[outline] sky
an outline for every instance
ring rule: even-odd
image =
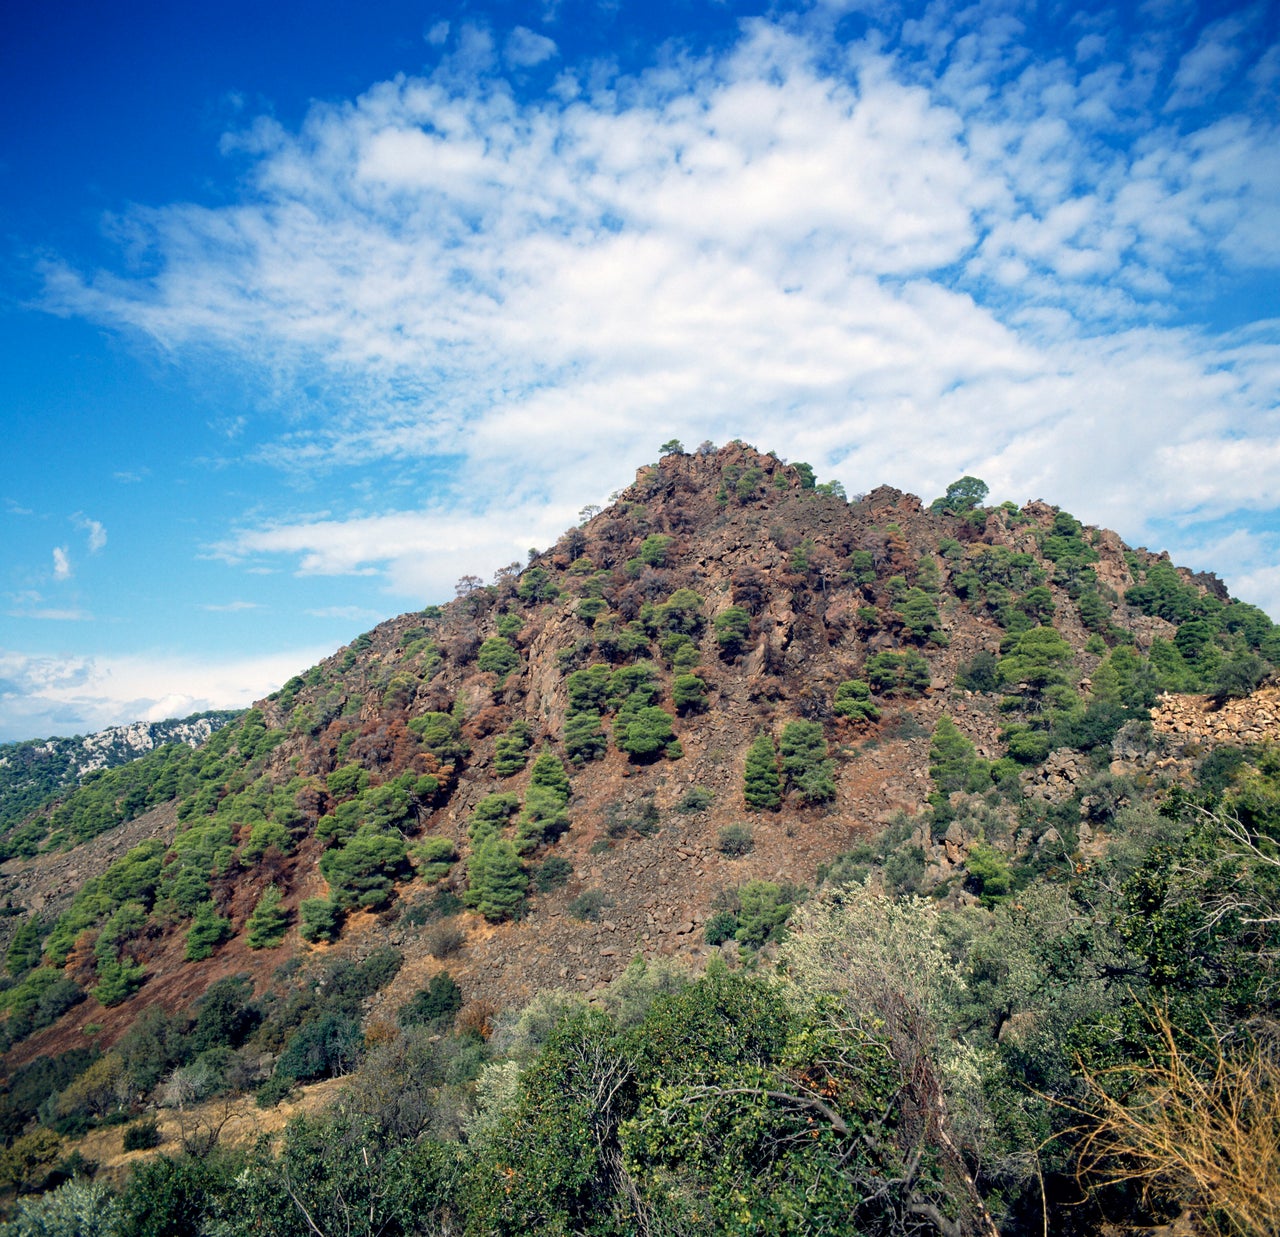
[[[441,4],[221,0],[209,5],[65,2],[5,8],[0,34],[0,742],[248,704],[384,618],[451,598],[455,580],[523,560],[629,482],[665,441],[743,440],[840,480],[851,495],[888,483],[930,500],[965,473],[985,479],[994,501],[1043,499],[1198,570],[1218,571],[1234,595],[1280,614],[1280,8],[1154,0],[1111,8],[1048,3],[737,3],[702,0]]]

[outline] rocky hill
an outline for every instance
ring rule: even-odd
[[[905,916],[912,945],[951,956],[950,1020],[926,1054],[971,1126],[941,1124],[935,1186],[898,1167],[868,1197],[901,1197],[896,1233],[909,1213],[939,1233],[991,1232],[985,1206],[1002,1207],[1009,1231],[1041,1231],[1043,1203],[1082,1226],[1070,1157],[1039,1161],[1045,1131],[1063,1124],[1050,1093],[1079,1097],[1083,1056],[1106,1064],[1124,1026],[1133,1060],[1149,1050],[1134,993],[1194,1003],[1200,1017],[1252,1026],[1272,1002],[1274,950],[1257,907],[1272,897],[1271,823],[1279,811],[1277,628],[1222,586],[1043,502],[985,507],[986,486],[966,476],[931,504],[885,486],[856,497],[740,442],[687,454],[674,443],[603,511],[590,511],[551,548],[484,581],[465,576],[454,601],[384,622],[194,746],[173,742],[88,781],[0,834],[3,953],[0,1116],[12,1189],[40,1182],[36,1144],[160,1104],[197,1152],[200,1096],[256,1093],[269,1106],[304,1082],[345,1074],[365,1053],[377,1066],[346,1089],[391,1122],[382,1072],[409,1068],[397,1053],[454,1053],[433,1082],[405,1136],[486,1153],[485,1105],[519,1125],[516,1079],[559,1012],[589,999],[625,1030],[703,969],[686,1000],[731,1000],[716,974],[762,975],[778,947],[793,975],[818,965],[803,949],[828,913],[855,914]],[[825,1064],[785,1065],[818,1042],[803,1037],[779,1057],[777,1080],[826,1105],[836,1091],[805,1091]],[[1235,814],[1223,852],[1200,825],[1209,809]],[[903,1139],[927,1095],[885,1108]],[[527,1220],[477,1219],[468,1231],[527,1231]],[[802,927],[791,945],[777,945],[793,915]],[[603,1196],[640,1198],[611,1178]],[[846,941],[837,970],[861,966]],[[684,1104],[706,1099],[701,1074]]]
[[[380,1000],[390,1008],[446,958],[468,998],[507,1008],[551,986],[590,989],[616,977],[633,957],[707,956],[709,920],[736,911],[743,886],[762,881],[783,901],[816,884],[823,870],[897,821],[919,820],[905,840],[924,860],[918,888],[961,904],[981,895],[965,864],[973,842],[990,837],[1015,860],[1064,843],[1046,812],[1096,769],[1095,751],[1119,741],[1134,769],[1159,749],[1158,735],[1135,724],[1163,689],[1261,680],[1277,647],[1270,621],[1221,587],[1041,502],[985,508],[965,480],[932,506],[885,486],[847,502],[837,487],[815,485],[811,471],[735,443],[717,451],[671,452],[548,551],[498,573],[492,584],[465,578],[454,603],[388,620],[287,685],[201,748],[132,767],[151,784],[122,789],[116,817],[175,798],[177,821],[125,856],[130,893],[105,895],[115,869],[71,903],[76,884],[96,870],[67,845],[104,827],[76,796],[22,826],[50,854],[5,864],[3,891],[14,907],[40,913],[46,968],[65,969],[112,1010],[82,1004],[13,1050],[25,1057],[70,1041],[85,1020],[123,1030],[141,1006],[187,1002],[217,976],[248,970],[263,985],[284,956],[320,948],[400,947],[409,963]],[[989,819],[927,821],[922,814],[940,795],[935,743],[940,722],[970,751],[967,783],[940,792],[1018,784],[1029,807],[1017,823],[1006,804]],[[266,947],[251,939],[250,916],[276,896],[285,933]],[[187,962],[193,914],[212,924],[210,957]],[[111,732],[82,749],[101,752],[133,732]]]

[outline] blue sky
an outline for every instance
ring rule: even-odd
[[[1167,0],[1085,12],[1064,4],[524,3],[449,5],[74,3],[6,12],[0,32],[0,411],[0,740],[88,730],[116,722],[247,703],[385,616],[447,598],[460,574],[485,574],[553,541],[585,505],[605,502],[672,435],[691,445],[737,437],[815,466],[856,493],[887,482],[931,499],[964,472],[985,477],[996,500],[1043,498],[1226,580],[1234,593],[1280,616],[1280,309],[1280,30],[1274,5],[1214,6]]]

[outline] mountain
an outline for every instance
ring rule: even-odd
[[[14,827],[46,801],[97,772],[118,767],[168,744],[183,743],[195,748],[218,729],[239,715],[239,710],[199,712],[184,718],[111,727],[87,736],[61,737],[0,744],[0,834],[9,834],[2,851],[4,857],[31,851],[20,838],[14,836]]]
[[[1192,573],[1043,502],[986,507],[983,483],[964,477],[931,505],[886,486],[858,496],[741,443],[687,453],[674,443],[623,492],[526,564],[459,582],[456,600],[384,622],[191,747],[176,743],[106,772],[7,829],[0,895],[6,902],[5,1071],[15,1078],[93,1046],[125,1078],[104,1107],[136,1105],[162,1080],[134,1067],[142,1024],[192,1027],[234,988],[257,1028],[233,1040],[243,1077],[276,1099],[313,1074],[281,1066],[323,1019],[316,993],[347,991],[341,1015],[374,1045],[414,1008],[453,1012],[480,1037],[555,989],[615,1003],[637,973],[666,974],[668,963],[762,968],[800,904],[829,905],[829,891],[874,886],[953,922],[948,948],[968,966],[1011,916],[1110,872],[1129,881],[1158,845],[1183,845],[1164,825],[1185,802],[1271,783],[1262,753],[1280,728],[1270,677],[1280,656],[1280,633],[1258,608],[1233,600],[1215,576]],[[1003,995],[963,1033],[1004,1062],[1041,997]],[[949,1169],[974,1199],[993,1189],[1014,1210],[1030,1185],[986,1184],[957,1158]],[[43,1093],[56,1111],[80,1112],[62,1082]],[[1091,977],[1109,1018],[1119,979]],[[1157,987],[1148,958],[1123,982]],[[967,977],[973,995],[1007,982]],[[962,1230],[983,1228],[978,1202]]]

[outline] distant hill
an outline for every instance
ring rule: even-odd
[[[7,831],[56,794],[64,792],[94,772],[118,767],[169,743],[182,743],[194,747],[240,714],[240,710],[200,712],[184,718],[111,727],[87,736],[61,737],[0,744],[0,835]]]

